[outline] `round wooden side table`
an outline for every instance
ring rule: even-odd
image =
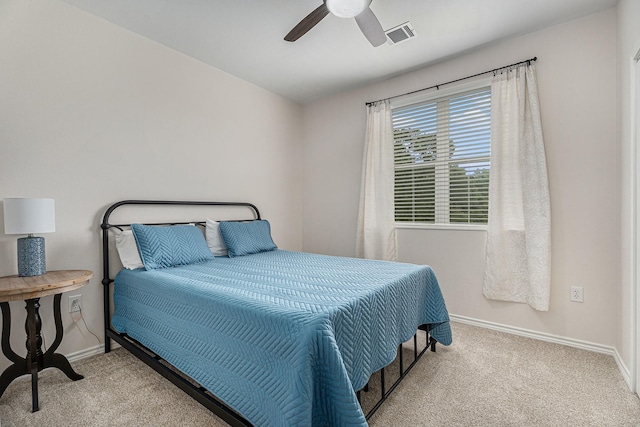
[[[49,271],[42,275],[29,277],[11,276],[0,277],[0,307],[2,311],[2,325],[1,346],[3,354],[13,363],[0,376],[0,398],[12,381],[25,374],[31,374],[32,392],[32,413],[39,410],[37,381],[39,371],[51,367],[59,368],[71,380],[75,381],[85,378],[74,371],[66,357],[55,352],[62,340],[63,332],[60,305],[62,292],[74,290],[86,285],[93,276],[92,271],[82,270],[61,270],[59,271]],[[27,317],[25,325],[27,336],[27,353],[25,358],[18,356],[10,347],[11,315],[9,301],[24,300],[26,303]],[[56,337],[50,348],[44,354],[42,350],[42,340],[41,331],[42,323],[39,313],[39,298],[54,294],[54,318],[56,329]]]

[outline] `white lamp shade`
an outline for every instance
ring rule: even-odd
[[[4,207],[4,230],[5,234],[24,234],[47,233],[55,232],[55,206],[54,199],[42,198],[5,198],[3,203]]]
[[[371,3],[371,0],[326,0],[325,2],[326,6],[332,14],[338,17],[343,18],[352,18],[359,15],[367,9]]]

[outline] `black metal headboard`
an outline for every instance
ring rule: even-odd
[[[246,219],[261,219],[259,211],[256,206],[250,203],[242,202],[189,201],[170,201],[148,200],[124,200],[113,204],[105,211],[101,225],[102,232],[103,268],[103,277],[102,281],[104,294],[104,313],[105,345],[105,352],[109,352],[114,331],[111,330],[110,319],[110,285],[114,280],[110,277],[109,240],[109,230],[114,227],[121,229],[124,227],[128,227],[132,224],[112,224],[108,221],[111,215],[117,208],[127,205],[141,206],[146,205],[199,206],[238,207],[247,207],[252,213],[254,217]],[[188,221],[154,223],[142,222],[148,225],[156,225],[199,224],[204,224],[205,220],[200,219]]]

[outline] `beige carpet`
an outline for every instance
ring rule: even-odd
[[[454,322],[454,344],[449,347],[438,346],[438,352],[427,354],[370,421],[372,426],[640,426],[640,399],[629,391],[613,359],[608,356],[478,328]],[[222,422],[180,390],[122,349],[118,349],[107,355],[100,355],[75,363],[74,368],[85,376],[84,380],[72,382],[54,368],[41,372],[39,386],[41,411],[31,414],[30,409],[30,381],[24,377],[11,384],[0,400],[0,421],[2,427],[59,426],[224,426]]]

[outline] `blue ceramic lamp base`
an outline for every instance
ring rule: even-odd
[[[19,238],[17,241],[18,255],[18,275],[21,277],[36,276],[46,274],[45,251],[45,241],[43,237],[39,237],[29,236],[30,237]]]

